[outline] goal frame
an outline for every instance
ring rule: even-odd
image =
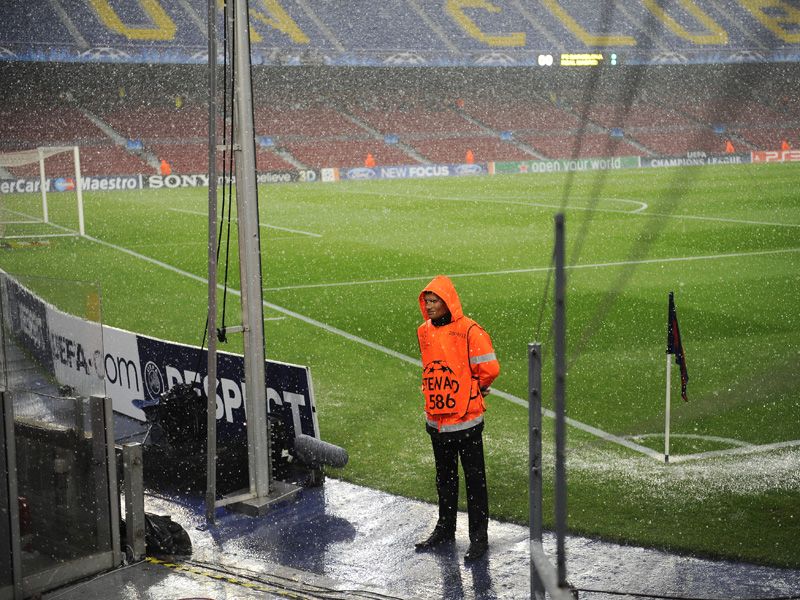
[[[45,164],[45,159],[55,155],[67,152],[71,152],[73,156],[73,171],[77,200],[79,235],[85,236],[85,227],[80,160],[80,151],[78,145],[72,146],[40,146],[35,149],[0,153],[0,166],[7,167],[22,166],[38,162],[39,168],[40,187],[42,199],[42,222],[50,224],[49,217],[47,195],[47,180]],[[47,237],[45,234],[32,237]]]

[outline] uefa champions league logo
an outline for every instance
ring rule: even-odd
[[[151,398],[154,399],[159,398],[161,394],[165,391],[165,383],[159,368],[154,362],[148,361],[145,365],[143,372],[144,385]]]

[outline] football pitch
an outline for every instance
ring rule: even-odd
[[[569,526],[574,533],[698,554],[800,568],[800,242],[800,167],[790,164],[719,166],[606,172],[275,185],[259,187],[267,357],[311,367],[322,438],[349,450],[350,464],[330,476],[411,497],[435,502],[433,458],[423,421],[416,329],[422,318],[416,297],[436,273],[451,276],[466,311],[491,334],[503,370],[487,400],[485,443],[492,517],[524,523],[528,522],[527,343],[543,343],[545,406],[552,409],[553,215],[562,211],[566,218],[568,369],[567,377]],[[0,268],[12,273],[100,283],[104,323],[164,339],[200,345],[207,305],[207,189],[180,190],[84,192],[87,237],[17,238],[78,229],[73,193],[48,194],[51,224],[18,223],[41,215],[41,198],[33,193],[0,197]],[[678,369],[673,368],[670,465],[663,462],[667,298],[674,291],[689,373],[688,403],[680,401]],[[231,229],[226,325],[240,324],[235,221]],[[545,524],[552,524],[553,422],[544,418]],[[241,353],[240,339],[233,335],[221,349]],[[58,305],[57,285],[40,291]]]

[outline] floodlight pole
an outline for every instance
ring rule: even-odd
[[[266,405],[264,333],[259,221],[252,97],[248,5],[247,0],[236,0],[235,4],[236,92],[238,128],[235,137],[238,148],[236,167],[236,196],[238,217],[242,315],[244,331],[244,364],[246,387],[246,410],[250,473],[250,491],[258,498],[269,495],[271,468]]]
[[[234,133],[236,159],[236,187],[242,315],[244,346],[245,403],[248,446],[250,489],[246,497],[239,496],[233,508],[252,515],[262,515],[271,504],[293,497],[301,488],[290,484],[273,480],[272,472],[266,385],[260,232],[256,170],[255,137],[253,117],[251,62],[249,31],[249,13],[247,0],[235,0],[234,44],[236,56],[235,107],[238,127]]]

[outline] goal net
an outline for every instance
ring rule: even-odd
[[[39,147],[35,149],[0,153],[0,168],[4,169],[39,164],[39,176],[38,187],[21,179],[12,179],[10,183],[12,193],[0,193],[0,237],[7,239],[14,238],[36,238],[78,235],[85,235],[79,146],[62,146],[58,147]],[[48,204],[48,193],[51,183],[47,173],[46,159],[64,153],[72,153],[73,177],[55,180],[61,191],[74,190],[77,200],[78,231],[55,223],[51,220]],[[41,208],[31,203],[26,193],[36,189],[41,193]],[[34,232],[25,232],[25,225],[45,223],[49,226]],[[24,199],[14,199],[19,196]]]

